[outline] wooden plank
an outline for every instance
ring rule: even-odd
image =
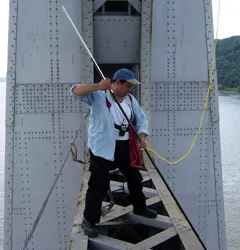
[[[152,248],[160,244],[177,235],[176,229],[173,227],[170,228],[165,230],[164,231],[157,234],[142,241],[135,245],[137,246],[144,249],[145,248]]]
[[[145,152],[144,153],[144,161],[145,167],[150,175],[152,180],[161,199],[165,207],[182,242],[186,250],[203,250],[204,248],[194,232],[183,214],[163,181],[155,168],[152,164],[150,160],[147,156]]]
[[[116,250],[124,250],[122,249],[133,250],[145,249],[147,250],[149,248],[145,248],[139,247],[134,244],[133,244],[123,241],[105,236],[101,235],[100,235],[96,238],[89,238],[90,244],[93,248],[101,250],[111,249]]]
[[[88,237],[86,235],[82,234],[74,233],[76,234],[72,234],[71,237],[70,245],[69,250],[79,250],[79,249],[83,250],[87,250],[88,248]]]

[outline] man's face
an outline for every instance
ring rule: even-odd
[[[126,81],[123,83],[122,84],[119,80],[115,83],[117,83],[117,89],[118,95],[123,97],[128,95],[131,91],[133,86],[133,84]]]

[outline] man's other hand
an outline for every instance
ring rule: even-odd
[[[146,136],[146,135],[142,133],[139,135],[140,139],[140,148],[144,148],[143,149],[147,147]]]

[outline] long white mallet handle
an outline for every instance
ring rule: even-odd
[[[98,65],[95,60],[87,46],[84,41],[82,37],[76,27],[68,13],[63,5],[62,4],[62,8],[67,17],[72,25],[78,36],[81,42],[85,48],[87,52],[91,58],[91,59],[93,62],[95,66],[102,78],[103,79],[105,80],[106,79]]]

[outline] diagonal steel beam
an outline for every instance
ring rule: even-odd
[[[163,229],[167,229],[173,226],[173,224],[168,216],[158,215],[156,218],[152,219],[137,215],[136,215],[131,212],[131,213],[128,214],[122,217],[124,219],[129,222],[143,224],[141,225],[146,225],[152,227]]]
[[[148,248],[139,246],[137,246],[134,244],[123,241],[105,236],[101,235],[100,235],[96,238],[89,238],[90,246],[96,249],[101,250],[120,250],[124,249],[133,250],[139,250],[141,249],[148,250]]]
[[[191,227],[181,210],[168,189],[163,180],[145,153],[144,154],[144,163],[145,167],[150,175],[158,193],[166,210],[181,240],[183,245],[186,250],[204,250],[204,248],[194,231]]]
[[[122,191],[122,188],[124,192],[129,193],[128,187],[126,182],[125,184],[124,182],[124,186],[121,182],[114,181],[111,181],[111,188],[112,192],[118,191]],[[159,194],[157,192],[155,189],[151,188],[143,187],[143,192],[146,198],[150,198],[155,196]]]
[[[104,217],[101,218],[100,224],[101,224],[108,221],[115,219],[132,212],[133,210],[132,204],[126,207],[122,207],[117,205],[115,205],[110,213],[109,213]],[[159,195],[146,200],[147,207],[148,206],[149,206],[156,203],[160,201]],[[102,203],[105,204],[107,203]]]
[[[144,240],[137,244],[135,245],[138,246],[140,248],[152,248],[164,242],[177,235],[176,229],[173,227],[170,228],[148,238]]]

